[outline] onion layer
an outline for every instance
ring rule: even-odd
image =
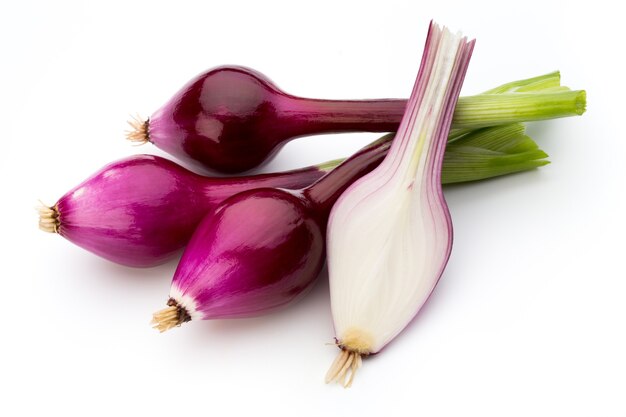
[[[452,224],[441,186],[441,171],[448,134],[454,109],[471,55],[474,43],[432,23],[428,35],[420,69],[404,118],[389,153],[379,167],[352,185],[334,206],[329,222],[327,239],[331,302],[337,345],[342,350],[326,376],[326,382],[337,381],[349,387],[360,364],[360,357],[378,352],[402,331],[427,300],[445,268],[452,246]],[[346,382],[346,373],[352,373]]]

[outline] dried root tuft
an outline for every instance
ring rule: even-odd
[[[326,383],[335,382],[340,383],[345,389],[351,386],[357,371],[362,365],[362,359],[360,353],[348,350],[343,348],[331,366],[326,375],[325,381]]]
[[[53,233],[58,233],[60,222],[58,210],[56,206],[51,207],[47,206],[40,202],[40,204],[37,208],[39,215],[39,229],[46,232]]]
[[[153,318],[151,323],[155,329],[162,333],[174,327],[180,326],[182,323],[192,320],[186,309],[178,304],[174,299],[170,298],[167,303],[168,307],[153,314]]]
[[[132,142],[139,144],[143,144],[149,141],[149,121],[148,119],[144,121],[139,115],[131,116],[131,120],[127,122],[132,129],[125,132],[126,138]]]

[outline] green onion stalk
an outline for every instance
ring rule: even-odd
[[[525,127],[522,122],[540,121],[558,118],[582,115],[586,109],[586,92],[582,90],[572,90],[560,84],[560,72],[556,71],[541,76],[510,82],[477,95],[460,97],[456,105],[443,163],[441,180],[443,184],[449,184],[475,181],[530,170],[549,164],[548,156],[531,137],[525,134]],[[329,171],[344,161],[344,158],[320,164],[318,168]],[[386,135],[371,144],[379,146],[392,141],[394,134]]]

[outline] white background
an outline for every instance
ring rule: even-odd
[[[115,7],[112,3],[14,1],[0,6],[0,113],[2,120],[1,184],[2,196],[2,328],[0,348],[0,413],[4,415],[246,415],[591,416],[626,416],[626,275],[624,266],[626,147],[624,132],[624,67],[623,16],[607,2],[493,2],[481,1],[334,2],[125,2]],[[531,125],[528,132],[550,155],[552,164],[534,172],[445,189],[455,227],[454,252],[441,283],[419,317],[378,357],[367,359],[351,390],[323,383],[324,374],[336,354],[336,347],[324,345],[333,338],[326,274],[308,297],[293,307],[257,319],[192,323],[161,335],[148,325],[152,312],[164,306],[176,261],[154,269],[136,270],[110,264],[58,237],[37,230],[36,199],[51,203],[104,164],[135,152],[162,154],[153,146],[133,147],[124,140],[125,120],[136,111],[147,117],[192,76],[212,66],[228,63],[248,65],[265,73],[288,93],[319,98],[408,97],[416,74],[430,18],[478,39],[463,93],[476,93],[504,82],[561,69],[564,85],[588,90],[588,112],[582,117]],[[283,170],[347,155],[378,135],[355,134],[302,139],[289,144],[265,170]]]

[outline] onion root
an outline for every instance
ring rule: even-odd
[[[158,330],[162,333],[174,327],[180,326],[182,323],[190,321],[191,317],[186,309],[178,304],[174,299],[170,298],[167,303],[168,307],[153,314],[153,318],[151,322],[153,328]]]
[[[340,383],[345,389],[351,386],[357,371],[362,365],[362,358],[360,352],[350,351],[346,349],[342,349],[330,368],[326,375],[325,381],[326,383],[335,382]]]
[[[60,225],[59,215],[58,210],[56,206],[49,207],[40,202],[40,205],[37,209],[39,213],[39,229],[46,232],[53,233],[57,233]]]
[[[139,144],[143,144],[149,142],[149,119],[144,121],[139,115],[131,116],[131,120],[126,123],[133,129],[126,131],[126,138],[130,141]]]

